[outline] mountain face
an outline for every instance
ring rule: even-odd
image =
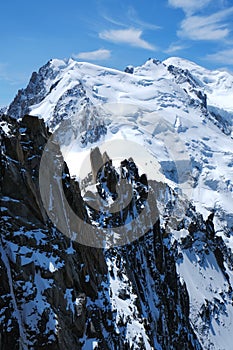
[[[14,349],[87,349],[219,349],[230,350],[233,324],[233,225],[232,200],[233,184],[232,121],[233,105],[231,99],[233,77],[229,72],[209,71],[191,62],[178,58],[171,58],[163,62],[151,59],[139,67],[128,66],[124,72],[75,61],[51,60],[32,76],[26,89],[20,90],[1,120],[1,161],[2,229],[0,250],[1,272],[0,350]],[[101,229],[118,228],[119,237],[125,233],[124,227],[138,219],[137,232],[132,225],[130,241],[105,247],[105,241],[98,246],[86,246],[65,234],[53,219],[58,197],[60,211],[69,224],[71,217],[62,198],[66,199],[73,212],[85,223],[93,226],[99,241]],[[45,206],[40,186],[41,164],[52,136],[52,144],[56,151],[54,159],[44,171],[48,179],[59,179],[65,197],[60,197],[60,188],[48,187],[49,211]],[[128,180],[123,193],[132,191],[132,201],[118,212],[109,213],[103,205],[123,200],[118,191],[118,182]],[[128,142],[122,150],[106,146],[114,144],[115,139]],[[82,226],[76,226],[76,232],[81,237],[87,233]],[[83,175],[88,158],[91,168]],[[149,219],[150,223],[146,229],[142,217]],[[93,209],[94,203],[102,211]]]
[[[178,152],[174,153],[177,146],[174,140],[165,146],[165,139],[158,130],[159,119],[171,126],[173,133],[177,134],[186,157],[191,164],[192,176],[195,184],[189,194],[199,212],[206,217],[214,210],[215,214],[214,220],[218,231],[231,233],[233,225],[233,219],[231,202],[233,181],[232,166],[232,118],[233,108],[231,95],[233,80],[233,74],[222,71],[211,71],[199,66],[194,63],[174,56],[162,62],[150,58],[144,65],[137,67],[128,66],[125,73],[119,71],[82,62],[77,62],[71,59],[67,62],[60,60],[51,60],[36,73],[34,72],[26,89],[20,90],[8,109],[7,114],[17,119],[28,113],[43,118],[51,130],[55,130],[66,119],[68,128],[73,130],[73,135],[68,137],[79,141],[80,147],[72,152],[83,159],[85,147],[103,137],[101,141],[114,138],[132,139],[144,145],[155,157],[159,162],[167,178],[174,180],[175,167],[167,156],[167,149],[170,157],[179,159]],[[72,175],[77,175],[77,169],[73,169],[74,160],[71,153],[66,160]],[[125,108],[119,105],[129,105],[130,112]],[[160,142],[155,142],[160,137]],[[158,117],[152,114],[156,113]]]
[[[232,128],[232,120],[231,116],[233,111],[231,96],[233,84],[233,74],[223,71],[211,71],[199,66],[194,63],[180,58],[173,57],[162,62],[150,58],[144,65],[137,67],[128,66],[123,72],[87,63],[77,62],[71,59],[67,62],[55,59],[50,61],[37,72],[34,72],[26,89],[20,90],[8,109],[8,114],[16,118],[28,113],[44,117],[47,123],[55,125],[62,119],[69,117],[85,104],[89,102],[95,104],[118,102],[141,105],[145,108],[150,107],[154,110],[162,109],[175,108],[180,108],[180,102],[184,107],[187,102],[197,105],[203,105],[207,110],[208,117],[214,121],[230,135]]]

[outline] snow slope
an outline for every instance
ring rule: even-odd
[[[72,60],[64,61],[55,59],[48,62],[38,73],[34,73],[27,88],[21,91],[8,109],[9,114],[19,115],[22,111],[23,100],[25,107],[24,111],[44,118],[49,126],[54,130],[63,119],[70,119],[77,134],[85,136],[85,143],[88,150],[88,140],[97,141],[102,136],[102,141],[114,138],[120,138],[132,139],[142,145],[153,154],[155,158],[160,164],[168,180],[174,180],[174,169],[180,161],[189,163],[189,169],[192,173],[193,183],[192,190],[189,183],[188,196],[193,200],[198,209],[205,217],[212,211],[216,211],[216,224],[219,231],[231,232],[233,226],[232,201],[233,184],[232,119],[233,107],[232,96],[233,76],[230,72],[208,70],[184,59],[173,57],[162,62],[151,59],[141,66],[131,69],[132,74],[84,62],[79,62]],[[75,173],[73,157],[85,158],[84,153],[80,154],[80,147],[71,145],[66,148],[71,171]],[[164,138],[164,132],[158,131],[158,125],[162,120],[172,127],[173,137],[169,140]],[[95,138],[91,136],[93,129],[98,129]],[[76,136],[72,136],[73,144],[77,143]],[[174,135],[178,136],[179,142],[177,143]],[[25,103],[25,96],[28,103],[27,107]],[[35,99],[35,91],[39,92]]]
[[[134,68],[132,74],[83,62],[55,60],[51,60],[43,70],[43,80],[39,75],[28,86],[29,95],[28,104],[23,111],[43,118],[52,130],[59,130],[60,123],[65,119],[69,120],[67,137],[62,134],[64,145],[62,150],[72,175],[78,175],[86,158],[88,150],[106,141],[118,139],[131,140],[146,149],[160,166],[160,171],[164,176],[164,181],[175,191],[182,190],[189,200],[193,202],[197,210],[206,220],[210,213],[215,212],[214,224],[218,235],[222,237],[229,249],[233,252],[233,139],[232,126],[233,102],[232,98],[233,76],[230,72],[208,70],[184,59],[174,57],[161,62],[151,59],[141,66]],[[228,286],[224,275],[218,268],[214,254],[204,255],[200,263],[199,251],[183,249],[183,261],[177,264],[178,271],[185,282],[189,291],[190,301],[191,319],[199,333],[205,349],[231,349],[231,338],[233,310],[227,292]],[[211,307],[214,297],[218,299],[219,313],[215,310],[213,320],[207,334],[201,327],[199,311],[205,301],[211,302],[206,306]],[[8,109],[9,114],[13,110],[15,117],[20,116],[21,110],[17,107],[28,93],[25,89],[15,100]],[[35,80],[43,92],[37,100],[32,99]],[[186,166],[192,180],[182,181],[182,173]],[[113,295],[119,314],[122,308],[121,302]],[[120,281],[111,281],[114,290],[120,288]],[[102,131],[93,139],[94,130],[101,125]],[[228,269],[228,274],[233,281],[232,271]],[[224,298],[225,311],[220,309]],[[178,241],[177,233],[173,231],[174,239]],[[82,137],[86,139],[85,143],[81,143]],[[146,169],[146,164],[141,164],[142,168]],[[131,327],[140,327],[135,323]],[[129,301],[133,300],[133,294]]]
[[[231,231],[233,223],[232,207],[233,175],[233,166],[232,139],[229,133],[223,131],[232,126],[232,117],[233,105],[231,96],[233,77],[230,73],[219,71],[210,71],[191,62],[180,58],[170,58],[162,62],[151,59],[141,66],[134,68],[133,74],[123,72],[83,62],[55,60],[51,60],[47,65],[43,80],[44,97],[39,103],[28,106],[30,113],[44,118],[50,127],[56,128],[62,120],[72,118],[74,126],[81,133],[99,123],[107,125],[107,134],[103,140],[114,138],[124,138],[136,141],[150,151],[162,166],[167,178],[172,178],[171,158],[175,159],[176,167],[178,160],[189,160],[193,178],[194,186],[189,192],[189,196],[193,199],[198,210],[206,217],[213,209],[216,213],[216,223],[220,230]],[[156,129],[162,119],[171,126],[173,131],[179,138],[179,143],[175,143],[175,137],[169,143]],[[71,158],[77,156],[77,146],[74,152],[72,147],[68,147],[69,151],[67,156],[70,161],[70,168],[74,163]],[[207,94],[207,107],[204,102],[204,94]],[[87,116],[92,113],[92,117],[88,120]],[[179,155],[182,148],[184,156]],[[170,70],[171,65],[177,69]],[[125,105],[122,110],[119,104]],[[219,112],[221,116],[216,119]],[[93,108],[98,107],[98,112]],[[216,112],[214,117],[211,112]]]
[[[58,64],[57,60],[51,60],[51,67],[56,70],[58,67],[62,67],[56,77],[55,83],[48,79],[46,82],[46,90],[51,92],[38,104],[30,107],[30,113],[45,118],[48,123],[54,118],[55,108],[63,96],[62,106],[66,106],[66,98],[71,101],[70,95],[66,96],[64,95],[78,85],[85,90],[85,95],[93,104],[97,105],[105,103],[127,103],[140,105],[144,108],[149,108],[155,110],[159,110],[163,108],[181,108],[183,104],[187,103],[187,98],[185,93],[181,91],[177,85],[170,81],[169,73],[163,64],[157,64],[150,60],[143,66],[136,69],[133,75],[84,62],[77,62],[71,59],[66,65],[62,61]],[[72,110],[66,109],[68,116],[71,116]],[[76,94],[75,101],[80,99],[80,96]],[[56,85],[55,87],[51,89],[52,85]]]

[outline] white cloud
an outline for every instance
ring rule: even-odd
[[[233,65],[233,49],[228,49],[213,53],[215,54],[210,54],[205,57],[207,60],[212,61],[219,63],[223,65]]]
[[[230,32],[229,27],[228,29],[228,24],[223,22],[233,11],[233,7],[223,10],[208,16],[191,16],[184,19],[181,23],[181,29],[177,33],[178,37],[187,38],[193,40],[218,40],[226,38]]]
[[[75,55],[73,55],[74,58],[88,60],[105,60],[110,58],[111,56],[111,51],[106,49],[98,49],[98,50],[86,52],[80,52],[79,54]]]
[[[176,8],[180,8],[188,15],[190,15],[202,9],[208,5],[212,0],[168,0],[169,5]]]
[[[102,39],[115,43],[119,43],[128,44],[132,46],[150,50],[156,50],[155,46],[154,46],[143,39],[141,37],[143,32],[140,30],[133,28],[128,28],[130,29],[111,30],[107,30],[99,33],[99,37]]]
[[[184,45],[179,44],[175,43],[171,43],[173,44],[170,44],[168,48],[165,50],[163,51],[168,54],[172,54],[178,51],[180,51],[186,48],[186,46]]]

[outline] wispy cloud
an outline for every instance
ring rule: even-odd
[[[214,0],[168,0],[169,5],[175,8],[181,8],[187,15],[191,15],[197,12],[205,7],[213,1]]]
[[[167,49],[163,51],[168,54],[172,54],[176,52],[180,51],[188,47],[185,45],[180,44],[176,43],[171,43]]]
[[[131,27],[137,27],[143,30],[156,30],[161,29],[161,27],[155,24],[144,21],[140,19],[134,7],[130,6],[126,11],[125,9],[125,14],[124,19],[114,18],[113,17],[106,14],[102,13],[102,17],[108,22],[112,24],[117,26],[126,28]]]
[[[135,7],[130,6],[127,13],[128,17],[128,20],[134,25],[141,28],[141,29],[146,30],[146,29],[151,30],[156,30],[161,29],[161,27],[157,25],[144,21],[139,18],[135,9],[133,8]]]
[[[106,60],[110,58],[111,56],[111,51],[106,49],[98,49],[98,50],[86,52],[81,52],[77,54],[73,55],[73,59],[74,58],[86,60],[94,60],[92,61],[99,60]]]
[[[184,19],[181,23],[181,29],[177,33],[178,36],[182,38],[187,38],[193,40],[218,40],[226,38],[230,32],[229,28],[229,24],[225,21],[229,15],[233,13],[233,7],[228,8],[228,9],[220,11],[208,16],[191,16]]]
[[[141,38],[143,31],[138,29],[132,28],[127,28],[129,29],[107,30],[103,31],[99,33],[99,37],[102,39],[115,43],[119,43],[128,44],[132,46],[150,50],[154,50],[157,48],[156,47],[148,42]]]
[[[103,14],[101,15],[104,20],[114,25],[121,27],[127,27],[127,25],[121,21],[113,18],[110,16],[106,14]]]
[[[207,60],[219,63],[223,65],[233,65],[233,49],[225,49],[227,50],[222,50],[213,54],[209,54],[204,58]]]

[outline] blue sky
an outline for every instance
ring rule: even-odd
[[[127,64],[141,65],[150,57],[162,60],[170,56],[178,56],[192,60],[210,69],[224,67],[233,72],[233,0],[123,0],[46,0],[34,1],[25,0],[15,1],[9,0],[0,2],[0,106],[8,104],[14,97],[18,89],[26,86],[32,72],[37,70],[51,58],[58,58],[65,59],[71,57],[81,61],[88,60],[98,64],[120,69],[124,69]]]

